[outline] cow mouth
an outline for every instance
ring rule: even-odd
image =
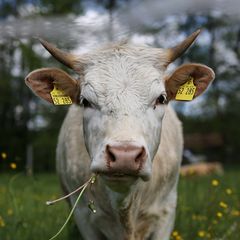
[[[131,174],[119,173],[105,173],[101,175],[104,176],[102,177],[113,179],[119,179],[134,178],[138,178],[138,176],[130,175]]]
[[[136,181],[138,179],[142,179],[143,181],[147,181],[148,179],[148,177],[144,175],[137,174],[133,174],[118,172],[100,172],[102,173],[98,173],[104,180],[111,181]]]
[[[117,169],[119,170],[109,169],[103,168],[98,165],[96,165],[92,164],[90,168],[91,172],[98,175],[103,179],[109,182],[112,181],[116,182],[119,181],[123,181],[127,182],[127,180],[132,181],[130,182],[140,179],[144,181],[149,181],[151,176],[151,171],[147,169],[137,170],[127,170]]]

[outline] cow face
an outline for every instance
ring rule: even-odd
[[[54,84],[70,96],[73,102],[78,103],[83,107],[83,123],[85,142],[91,161],[91,170],[102,175],[107,182],[134,181],[139,177],[147,181],[151,175],[151,165],[159,145],[162,122],[167,102],[174,98],[179,87],[187,81],[191,75],[194,79],[194,83],[197,88],[194,98],[203,92],[214,77],[213,71],[204,65],[196,64],[187,64],[180,67],[170,76],[165,75],[166,66],[182,53],[189,46],[199,33],[197,31],[175,48],[166,50],[134,46],[125,43],[99,50],[88,54],[83,57],[78,57],[64,53],[45,41],[40,42],[60,61],[80,74],[80,82],[72,78],[66,73],[58,69],[40,69],[29,74],[26,78],[27,85],[38,95],[47,101],[52,102],[50,94]]]
[[[86,72],[81,85],[80,103],[84,106],[84,128],[85,142],[90,156],[92,160],[91,171],[104,174],[105,178],[114,180],[119,179],[125,179],[126,176],[140,176],[145,180],[149,179],[151,171],[151,162],[156,152],[159,145],[162,119],[164,115],[165,107],[167,100],[166,90],[164,85],[164,60],[160,65],[157,61],[161,54],[146,48],[138,48],[124,45],[103,51],[96,56],[91,56],[91,64],[86,68]],[[164,59],[164,55],[162,52],[162,58]]]

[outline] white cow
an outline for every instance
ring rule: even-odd
[[[99,49],[81,56],[76,56],[62,51],[44,40],[40,40],[44,47],[58,60],[78,73],[80,77],[77,81],[61,69],[45,68],[31,72],[26,78],[26,84],[40,97],[52,103],[50,92],[53,88],[53,84],[70,96],[74,103],[70,108],[62,126],[57,147],[57,169],[65,192],[70,192],[83,183],[94,173],[98,174],[97,181],[77,206],[75,213],[75,219],[83,240],[168,240],[174,224],[177,195],[177,185],[182,154],[183,141],[181,124],[168,102],[174,98],[180,86],[188,81],[190,76],[194,78],[195,91],[194,98],[201,94],[214,78],[214,73],[209,67],[199,64],[186,64],[179,67],[170,75],[165,74],[167,66],[184,52],[192,43],[201,31],[196,31],[176,47],[169,49],[160,49],[133,45],[125,42]],[[93,214],[86,206],[89,199],[94,200],[97,212]],[[72,196],[70,200],[71,204],[76,200],[76,196]]]

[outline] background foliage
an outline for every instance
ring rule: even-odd
[[[109,40],[117,40],[118,30],[114,30],[114,25],[125,24],[120,18],[125,18],[123,12],[128,12],[127,8],[138,11],[139,1],[109,0],[102,1],[58,0],[1,0],[0,5],[0,29],[3,29],[0,38],[0,125],[1,129],[0,148],[0,171],[8,169],[13,162],[20,171],[29,166],[26,159],[32,156],[34,164],[34,170],[39,171],[43,170],[48,171],[53,170],[55,165],[55,147],[59,130],[67,108],[50,106],[33,95],[25,85],[23,80],[28,73],[37,68],[49,66],[61,66],[44,51],[33,37],[34,34],[41,35],[41,23],[25,34],[24,25],[30,22],[35,23],[36,19],[46,19],[46,23],[51,25],[44,34],[60,47],[66,50],[78,49],[80,42],[89,42],[88,29],[77,32],[78,25],[74,28],[68,28],[64,21],[72,23],[81,16],[87,16],[86,9],[92,6],[95,10],[99,10],[99,14],[106,15],[108,19],[104,22],[106,26],[106,32]],[[197,154],[204,154],[209,161],[220,161],[226,164],[238,164],[240,159],[240,130],[239,126],[240,116],[239,106],[240,90],[240,71],[239,67],[240,49],[240,34],[239,19],[233,19],[230,14],[224,14],[224,8],[222,12],[217,12],[213,10],[205,11],[186,12],[181,14],[166,14],[159,20],[134,23],[127,18],[129,25],[126,36],[130,38],[141,35],[147,41],[151,39],[150,44],[156,46],[165,46],[176,44],[178,36],[183,37],[200,27],[204,29],[202,41],[198,41],[189,52],[175,63],[179,64],[190,61],[203,63],[212,67],[216,73],[216,79],[207,93],[195,103],[176,103],[175,105],[180,117],[183,121],[185,137],[191,141],[186,141],[186,147]],[[208,139],[210,134],[216,136],[201,144],[187,144],[195,141],[197,136],[203,139]],[[93,32],[98,42],[102,39],[99,28]],[[5,25],[14,28],[13,33],[6,31]],[[52,21],[56,24],[52,27]],[[56,34],[58,27],[60,32]],[[169,33],[173,33],[170,38]]]

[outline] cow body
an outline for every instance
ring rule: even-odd
[[[153,170],[151,178],[148,182],[144,182],[140,179],[126,191],[114,192],[99,178],[93,186],[91,195],[85,194],[83,199],[78,205],[75,214],[76,223],[84,239],[99,240],[104,239],[125,240],[138,240],[149,239],[164,240],[169,238],[174,222],[177,194],[176,190],[178,177],[179,168],[181,161],[183,142],[181,124],[173,110],[168,105],[163,120],[163,125],[161,137],[161,141],[153,162]],[[72,106],[69,111],[63,123],[59,138],[57,152],[57,169],[66,192],[70,192],[88,180],[91,175],[90,167],[91,163],[84,141],[82,121],[83,116],[82,109],[78,106]],[[94,200],[97,212],[95,214],[90,211],[87,206],[89,200]],[[71,198],[72,205],[76,199],[76,196]]]
[[[214,78],[214,72],[207,66],[200,64],[185,64],[179,67],[170,76],[166,71],[168,64],[173,61],[187,49],[198,35],[200,31],[196,31],[173,49],[158,49],[145,46],[138,46],[124,42],[96,50],[82,56],[77,56],[63,52],[47,42],[41,39],[42,44],[54,57],[67,66],[75,70],[79,75],[78,81],[60,69],[50,68],[39,69],[30,73],[25,80],[27,85],[39,96],[52,104],[51,92],[54,86],[58,88],[75,103],[70,108],[63,124],[59,138],[57,150],[57,168],[63,188],[67,194],[88,180],[93,173],[97,175],[96,183],[84,195],[83,200],[79,203],[75,212],[75,218],[83,240],[168,240],[173,226],[177,197],[177,185],[183,145],[181,125],[174,112],[168,104],[169,100],[174,100],[183,83],[189,85],[190,78],[195,89],[187,89],[186,94],[192,94],[192,98],[199,96]],[[91,213],[87,206],[89,200],[94,200],[96,207],[97,213]],[[71,197],[70,202],[72,206],[76,199],[76,195]]]

